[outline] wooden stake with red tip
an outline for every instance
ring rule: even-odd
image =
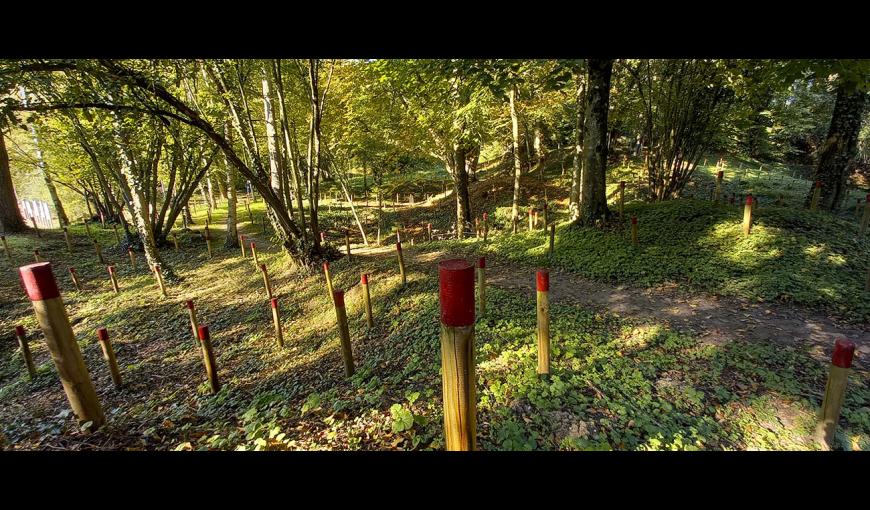
[[[638,246],[639,243],[638,238],[638,222],[637,217],[633,215],[631,218],[631,238],[633,246]]]
[[[845,395],[848,376],[854,356],[855,344],[841,337],[841,339],[836,340],[828,379],[821,409],[818,416],[818,421],[815,433],[815,441],[822,449],[827,450],[831,449]]]
[[[820,181],[816,181],[815,185],[811,199],[810,206],[810,210],[813,211],[817,210],[821,192],[822,182]]]
[[[431,223],[427,223],[427,229],[428,239],[431,243],[432,239],[432,234]]]
[[[98,328],[97,333],[98,339],[102,350],[104,359],[106,360],[109,366],[112,379],[116,388],[120,388],[122,385],[122,381],[117,361],[109,337],[108,332],[106,328]]]
[[[71,407],[81,422],[92,422],[93,430],[105,424],[105,418],[99,401],[71,327],[52,269],[51,263],[44,262],[20,267],[19,272],[26,292],[32,304],[45,339]]]
[[[259,267],[259,262],[258,255],[256,249],[256,245],[254,241],[250,241],[250,251],[252,255],[254,261],[255,267]]]
[[[198,337],[201,344],[204,364],[211,389],[213,394],[220,390],[220,383],[218,377],[218,372],[210,338],[209,327],[206,325],[198,326]]]
[[[333,286],[329,268],[329,262],[325,261],[323,264],[323,269],[327,287],[330,299],[334,298],[333,297]]]
[[[239,237],[240,246],[241,250],[241,254],[243,258],[246,258],[245,243],[245,236],[240,234]]]
[[[352,376],[355,370],[351,347],[349,331],[344,299],[344,292],[336,289],[333,293],[333,301],[336,312],[337,324],[339,330],[342,356],[344,362],[346,377]]]
[[[114,265],[108,265],[107,267],[110,280],[112,285],[113,291],[117,294],[119,293],[119,289],[115,273]]]
[[[273,295],[272,294],[272,290],[268,273],[267,269],[265,264],[260,264],[259,267],[261,271],[263,276],[265,289],[266,291],[267,299],[272,299]]]
[[[528,213],[529,227],[529,231],[533,230],[533,208],[529,206]]]
[[[476,412],[477,408],[476,387],[476,374],[474,338],[475,309],[474,302],[474,266],[463,259],[452,259],[439,262],[439,298],[440,302],[442,381],[445,443],[447,451],[476,451]]]
[[[79,281],[77,277],[76,271],[74,267],[69,267],[68,270],[69,272],[75,288],[76,288],[76,290],[80,292],[82,290]]]
[[[479,257],[477,267],[478,301],[478,315],[482,317],[485,313],[486,307],[486,285],[485,272],[486,264],[485,257]]]
[[[37,263],[42,261],[39,250],[37,249],[36,249],[33,251],[34,255],[34,261],[37,262]]]
[[[749,235],[751,232],[753,216],[753,199],[752,195],[747,195],[744,208],[743,231],[745,235]]]
[[[406,284],[406,279],[405,266],[404,262],[402,249],[401,242],[397,242],[396,245],[399,267],[403,287]]]
[[[537,373],[543,375],[549,375],[550,371],[550,344],[549,311],[549,273],[545,269],[537,272],[536,277],[537,299],[537,336],[538,360]]]
[[[275,298],[271,298],[270,302],[277,341],[280,348],[284,347],[283,331],[282,330],[279,311],[278,304],[278,300]]]
[[[187,300],[185,304],[189,312],[189,318],[191,323],[193,338],[195,343],[197,343],[198,337],[198,323],[197,316],[194,303],[192,300]]]
[[[24,361],[28,372],[29,380],[33,380],[36,376],[36,371],[29,345],[24,328],[19,324],[15,329],[15,334],[18,340]]]
[[[373,328],[374,326],[370,294],[368,280],[368,274],[364,273],[361,276],[360,284],[361,284],[363,290],[363,294],[366,316],[367,320],[367,324],[369,328]]]

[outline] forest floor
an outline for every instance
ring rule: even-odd
[[[352,260],[344,257],[330,264],[336,288],[345,289],[356,370],[351,378],[344,377],[333,311],[321,274],[298,274],[240,208],[240,230],[257,243],[260,260],[267,264],[284,321],[285,349],[277,348],[261,276],[250,259],[216,245],[212,261],[195,231],[180,233],[181,252],[165,247],[162,253],[183,279],[169,287],[169,298],[162,300],[146,267],[131,268],[125,254],[114,250],[112,230],[91,226],[121,278],[121,294],[112,293],[103,264],[96,263],[82,225],[72,226],[76,252],[69,255],[59,231],[9,237],[14,259],[0,262],[0,444],[9,449],[76,450],[90,449],[169,450],[437,450],[443,448],[436,262],[449,257],[488,257],[488,312],[476,322],[479,446],[483,450],[714,449],[816,449],[810,437],[824,390],[833,339],[844,334],[858,346],[836,439],[837,449],[870,449],[870,374],[867,369],[868,339],[862,298],[848,288],[863,285],[863,266],[853,261],[867,246],[851,239],[851,221],[762,208],[757,238],[801,253],[801,257],[777,256],[740,268],[725,255],[736,243],[733,212],[689,198],[654,208],[631,204],[652,233],[640,239],[649,247],[631,252],[619,228],[606,233],[607,250],[602,258],[588,239],[560,224],[553,261],[546,256],[546,237],[535,231],[508,236],[503,230],[509,177],[489,176],[472,191],[495,223],[488,243],[475,239],[423,242],[427,221],[439,236],[450,230],[451,199],[388,207],[382,219],[382,246],[365,247],[355,238]],[[15,273],[37,247],[53,264],[79,345],[109,421],[104,428],[86,433],[74,419]],[[536,376],[534,271],[541,266],[551,269],[552,377]],[[184,305],[187,298],[195,301],[201,323],[210,327],[223,389],[211,395]],[[714,252],[716,270],[684,278],[674,259],[688,265],[684,252],[663,254],[656,236],[676,239],[697,258]],[[94,332],[100,326],[108,327],[126,384],[114,390]],[[720,223],[724,233],[716,243],[699,243],[704,237],[654,225],[677,217],[691,231],[695,222]],[[19,323],[28,330],[38,376],[29,382],[11,330]],[[779,274],[806,266],[822,269],[813,279],[799,280],[795,299],[781,299]],[[347,210],[331,205],[322,209],[331,244],[344,248],[339,227],[351,225]],[[402,224],[409,283],[401,285],[388,227]],[[376,327],[366,328],[358,281],[361,273],[369,273]],[[529,201],[544,197],[562,205],[565,188],[528,179]],[[805,292],[818,283],[843,306],[832,311]],[[66,270],[74,264],[86,286],[82,293],[72,289]],[[748,284],[730,293],[716,287],[721,279],[744,279]],[[213,215],[212,234],[220,240],[225,214],[220,208]],[[360,208],[370,232],[375,226],[372,208]],[[262,201],[251,205],[255,221],[263,215]],[[805,253],[821,238],[828,238],[826,248]],[[659,273],[624,273],[625,265]],[[205,213],[200,205],[194,230],[200,227]],[[771,298],[749,292],[769,288]]]

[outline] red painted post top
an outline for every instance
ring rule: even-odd
[[[822,182],[820,181],[816,181],[815,186],[817,188],[821,188],[822,186]]]
[[[194,308],[194,302],[191,300],[187,300],[185,304],[187,308],[193,310]]]
[[[198,336],[200,340],[201,341],[210,340],[209,326],[205,325],[201,325],[199,326],[198,327]]]
[[[328,272],[329,270],[329,262],[327,261],[326,260],[323,264],[323,268],[324,272]]]
[[[97,336],[99,341],[103,342],[108,341],[109,337],[108,332],[106,328],[99,328],[97,331]]]
[[[840,339],[836,340],[832,357],[832,364],[838,367],[845,368],[851,368],[855,349],[855,344],[843,338]]]
[[[35,249],[34,252],[34,254],[38,256],[39,254],[40,256],[40,253],[38,249]]]
[[[396,245],[397,251],[401,252],[402,250],[401,242],[400,241],[396,243]]]
[[[549,292],[549,272],[546,270],[541,270],[536,272],[536,277],[537,291],[542,292]]]
[[[277,309],[278,307],[278,302],[277,298],[271,298],[270,302],[271,306],[273,309]]]
[[[161,271],[161,267],[160,264],[155,264],[154,266],[154,270],[158,273],[162,272]]]
[[[632,225],[636,225],[637,223],[637,217],[633,215],[631,218],[631,223]]]
[[[265,263],[263,263],[259,265],[260,270],[265,273],[267,271]]]
[[[333,290],[333,299],[336,307],[345,308],[344,295],[344,291],[340,290]]]
[[[75,274],[76,271],[74,267],[69,267],[68,270],[71,274]]]
[[[547,210],[548,208],[548,203],[546,202],[544,202],[543,207],[544,210]]]
[[[17,325],[15,328],[16,335],[20,337],[24,337],[26,333],[24,327],[20,325]]]
[[[368,275],[365,273],[364,272],[361,276],[360,283],[363,285],[367,285],[368,283]]]
[[[109,265],[107,266],[109,274],[114,274],[114,265]],[[158,270],[159,272],[159,269]]]
[[[486,266],[486,264],[485,257],[479,257],[478,262],[478,267],[481,268],[485,268]]]
[[[132,253],[132,248],[130,247],[128,247],[127,251],[129,252],[127,253]]]
[[[746,205],[752,205],[753,201],[753,199],[752,195],[747,195],[746,200]]]
[[[253,242],[250,242],[250,246],[252,250],[256,248],[255,242],[251,241]]]
[[[444,325],[453,327],[462,326],[469,326],[474,323],[475,315],[474,282],[475,271],[473,265],[463,259],[450,259],[439,262],[439,283],[440,315],[441,321]]]
[[[488,219],[488,214],[489,213],[485,212],[483,214],[483,219],[486,220]],[[870,196],[869,194],[868,196]],[[870,200],[869,198],[868,200]]]
[[[717,172],[717,178],[722,179],[724,175],[724,171],[721,170]]]
[[[28,296],[31,301],[40,301],[60,297],[60,293],[56,282],[50,262],[41,262],[23,266],[19,268],[19,274],[25,290]]]
[[[325,243],[325,237],[324,232],[320,232],[320,238],[322,243]]]
[[[619,184],[620,189],[624,189],[625,187],[625,181],[620,181]]]

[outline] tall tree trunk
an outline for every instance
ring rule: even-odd
[[[579,76],[580,83],[578,86],[576,98],[577,98],[578,113],[575,126],[575,134],[574,154],[572,170],[572,182],[569,201],[569,220],[576,221],[580,218],[581,180],[581,174],[583,163],[583,123],[586,111],[585,104],[585,80],[581,80]]]
[[[309,209],[312,232],[313,242],[318,252],[320,248],[318,213],[319,189],[319,181],[321,162],[321,111],[318,81],[318,72],[319,64],[317,59],[309,59],[309,86],[311,109],[310,141],[308,162],[309,172]]]
[[[515,234],[518,228],[520,189],[520,182],[522,170],[522,164],[519,147],[519,125],[516,105],[517,97],[517,87],[514,83],[511,87],[509,95],[510,110],[512,129],[512,140],[514,167],[514,181],[512,205],[512,229]]]
[[[606,195],[606,174],[608,131],[607,127],[609,102],[610,84],[613,63],[612,59],[588,59],[588,88],[584,129],[584,162],[581,178],[580,217],[575,221],[581,224],[592,225],[599,220],[606,220],[609,216]]]
[[[265,126],[270,168],[270,182],[272,190],[280,197],[284,197],[283,183],[281,163],[281,159],[278,150],[277,132],[274,119],[269,83],[266,75],[262,80],[262,94]]]
[[[0,230],[6,233],[15,233],[25,231],[27,227],[21,215],[18,205],[12,181],[8,154],[3,133],[0,130]]]
[[[37,162],[40,172],[53,204],[61,227],[69,225],[69,221],[59,197],[53,181],[47,170],[44,160],[42,152],[39,146],[39,141],[37,133],[33,124],[29,124],[29,129],[35,145]]]
[[[224,243],[224,247],[229,249],[238,247],[239,244],[237,226],[237,204],[236,181],[236,169],[225,155],[227,174],[227,181],[226,185],[227,193],[227,205],[226,235]],[[224,135],[230,144],[232,143],[232,131],[227,120],[224,126]]]
[[[445,162],[453,179],[455,189],[456,203],[456,218],[457,238],[460,239],[464,238],[464,232],[466,224],[472,223],[472,215],[468,187],[468,175],[466,165],[466,155],[468,151],[461,143],[454,143],[453,147],[450,148]]]
[[[819,153],[819,159],[813,180],[822,182],[819,208],[835,211],[839,209],[848,193],[847,184],[848,178],[854,168],[858,138],[865,106],[868,101],[868,93],[850,89],[842,84],[838,86],[835,106],[826,139]],[[805,204],[809,205],[815,185],[814,181],[805,199]]]

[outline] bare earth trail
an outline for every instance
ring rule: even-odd
[[[790,345],[808,345],[813,356],[821,360],[829,361],[835,339],[844,336],[856,344],[855,369],[866,369],[870,363],[870,329],[865,325],[841,325],[823,314],[798,306],[769,302],[757,303],[730,297],[722,297],[696,291],[688,292],[672,286],[641,288],[623,284],[612,284],[590,280],[566,271],[550,269],[550,298],[552,303],[570,303],[627,317],[659,322],[681,332],[692,334],[705,343],[721,345],[734,340],[777,342]],[[535,296],[535,269],[512,264],[487,255],[487,284],[502,289],[517,290]],[[437,278],[436,263],[451,255],[440,251],[420,252],[409,247],[407,251],[414,263],[432,266],[431,274]],[[388,246],[353,251],[360,254],[393,256],[395,248]]]

